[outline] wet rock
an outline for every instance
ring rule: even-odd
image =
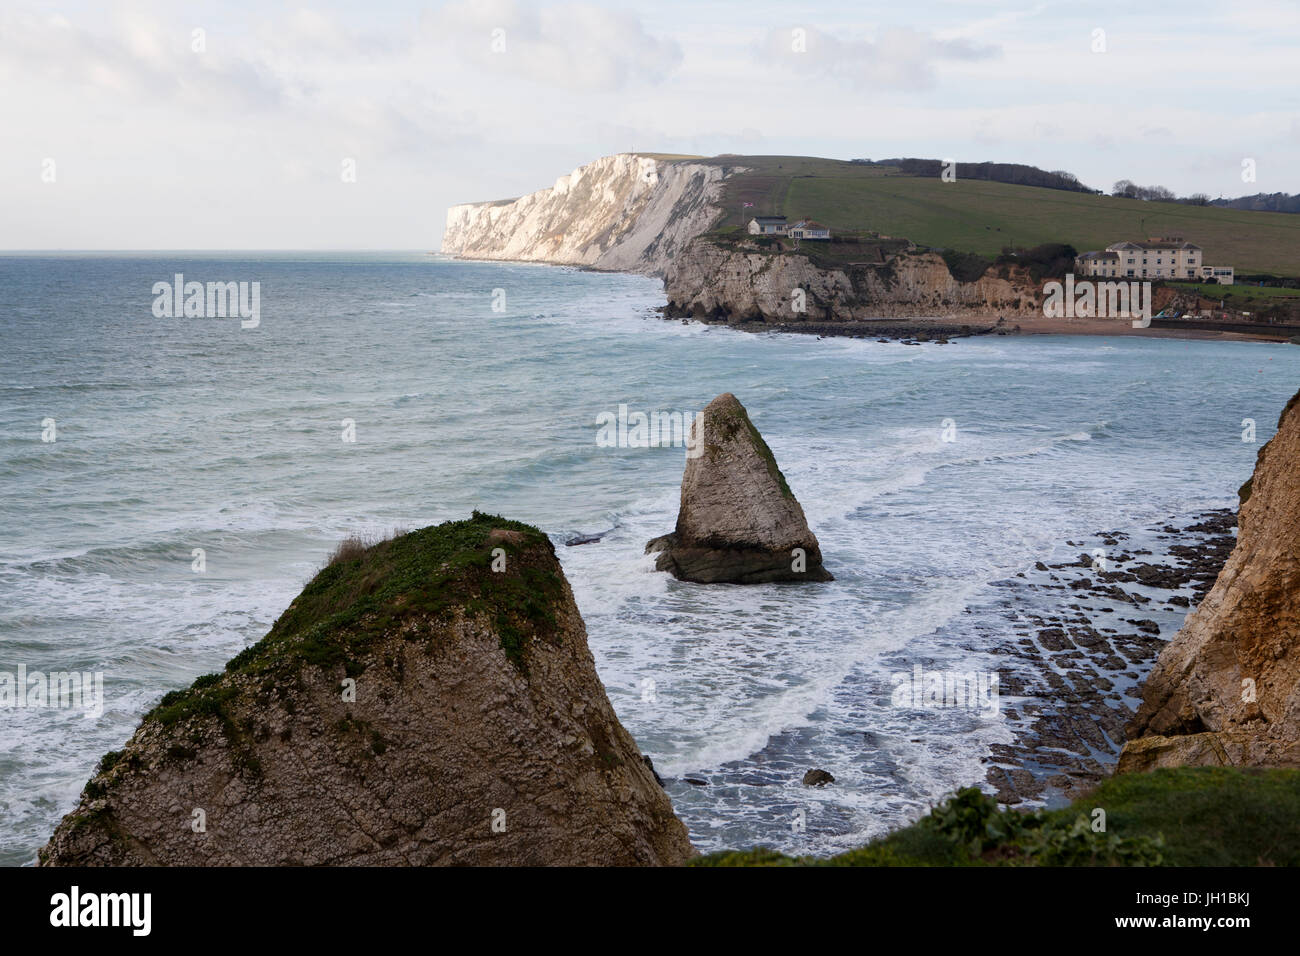
[[[1042,629],[1038,633],[1039,642],[1046,651],[1060,651],[1074,647],[1062,628],[1051,627]]]
[[[656,783],[663,787],[664,783],[662,779],[655,769],[651,758],[647,755],[642,755],[642,760],[653,776]]]
[[[835,778],[827,771],[820,769],[809,769],[802,778],[802,785],[812,787],[822,787],[835,782]]]
[[[823,566],[819,544],[765,441],[736,397],[727,392],[710,402],[692,428],[692,446],[700,449],[698,456],[688,459],[682,483],[680,507],[675,532],[649,541],[645,551],[657,554],[656,567],[686,581],[705,583],[813,582],[834,580]]]

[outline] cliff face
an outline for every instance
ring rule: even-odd
[[[693,851],[667,797],[614,713],[594,668],[580,615],[548,539],[532,527],[478,514],[472,519],[406,534],[329,565],[304,589],[263,641],[236,656],[222,672],[163,699],[120,752],[107,755],[76,810],[65,818],[40,854],[42,865],[621,865],[682,863]]]
[[[1032,281],[1023,269],[1008,270],[1006,279],[991,271],[973,282],[961,283],[953,277],[943,259],[935,253],[901,253],[880,264],[822,267],[797,252],[773,252],[697,239],[672,261],[664,277],[670,315],[736,322],[747,321],[783,322],[857,320],[896,316],[935,316],[963,310],[1025,314],[1041,310],[1041,284]],[[796,289],[803,290],[803,312],[794,310]]]
[[[449,208],[441,252],[473,259],[516,260],[588,266],[600,269],[662,275],[668,263],[690,239],[708,229],[720,212],[717,204],[723,178],[732,171],[718,165],[659,160],[633,154],[617,154],[583,166],[557,180],[554,186],[512,201],[462,204]]]
[[[469,259],[529,261],[643,273],[663,277],[671,315],[721,320],[778,322],[856,320],[898,316],[935,316],[966,310],[1014,315],[1035,312],[1042,288],[1021,269],[988,274],[973,282],[956,281],[940,256],[929,252],[892,255],[880,263],[829,265],[792,251],[774,253],[747,242],[722,243],[704,235],[719,218],[724,179],[744,168],[620,153],[589,163],[558,179],[553,186],[514,200],[456,205],[448,210],[441,252]],[[792,308],[792,291],[804,289],[804,310]]]
[[[1120,758],[1118,772],[1186,765],[1300,766],[1300,393],[1283,411],[1277,434],[1260,451],[1252,479],[1244,486],[1237,545],[1209,594],[1162,653],[1145,686],[1142,704],[1129,729],[1130,740]]]

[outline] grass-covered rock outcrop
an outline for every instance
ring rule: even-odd
[[[470,519],[423,529],[365,546],[342,547],[259,642],[232,658],[222,673],[201,676],[187,689],[167,694],[121,750],[106,755],[75,808],[40,854],[44,865],[226,865],[647,864],[683,862],[693,851],[666,795],[615,715],[594,669],[582,621],[549,539],[531,526],[476,512]]]

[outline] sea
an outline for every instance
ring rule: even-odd
[[[0,864],[29,865],[106,752],[123,746],[148,708],[259,639],[344,537],[410,529],[486,511],[535,524],[552,537],[586,623],[596,667],[618,716],[653,762],[696,846],[705,851],[763,845],[794,853],[831,855],[912,821],[956,788],[983,784],[988,750],[1013,734],[998,709],[897,700],[896,688],[918,666],[943,673],[995,673],[1005,617],[1000,584],[1040,563],[1072,558],[1102,530],[1136,531],[1231,505],[1300,379],[1300,348],[1262,343],[1107,336],[980,336],[940,345],[758,333],[661,318],[662,284],[652,278],[532,264],[464,262],[425,253],[166,253],[0,254],[0,673],[71,671],[103,674],[103,708],[0,707]],[[612,447],[598,440],[602,415],[697,412],[723,391],[736,394],[769,444],[820,542],[832,583],[747,586],[685,584],[655,571],[643,545],[674,526],[686,450],[680,447]],[[185,282],[258,283],[258,321],[159,306],[179,274]],[[814,767],[831,773],[834,784],[807,788],[801,778]]]

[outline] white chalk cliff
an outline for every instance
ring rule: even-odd
[[[738,169],[710,163],[660,159],[634,154],[617,154],[591,162],[558,179],[553,186],[514,200],[461,204],[449,208],[441,252],[472,259],[529,261],[586,266],[602,270],[635,272],[663,276],[669,261],[695,236],[707,230],[718,216],[722,180]]]

